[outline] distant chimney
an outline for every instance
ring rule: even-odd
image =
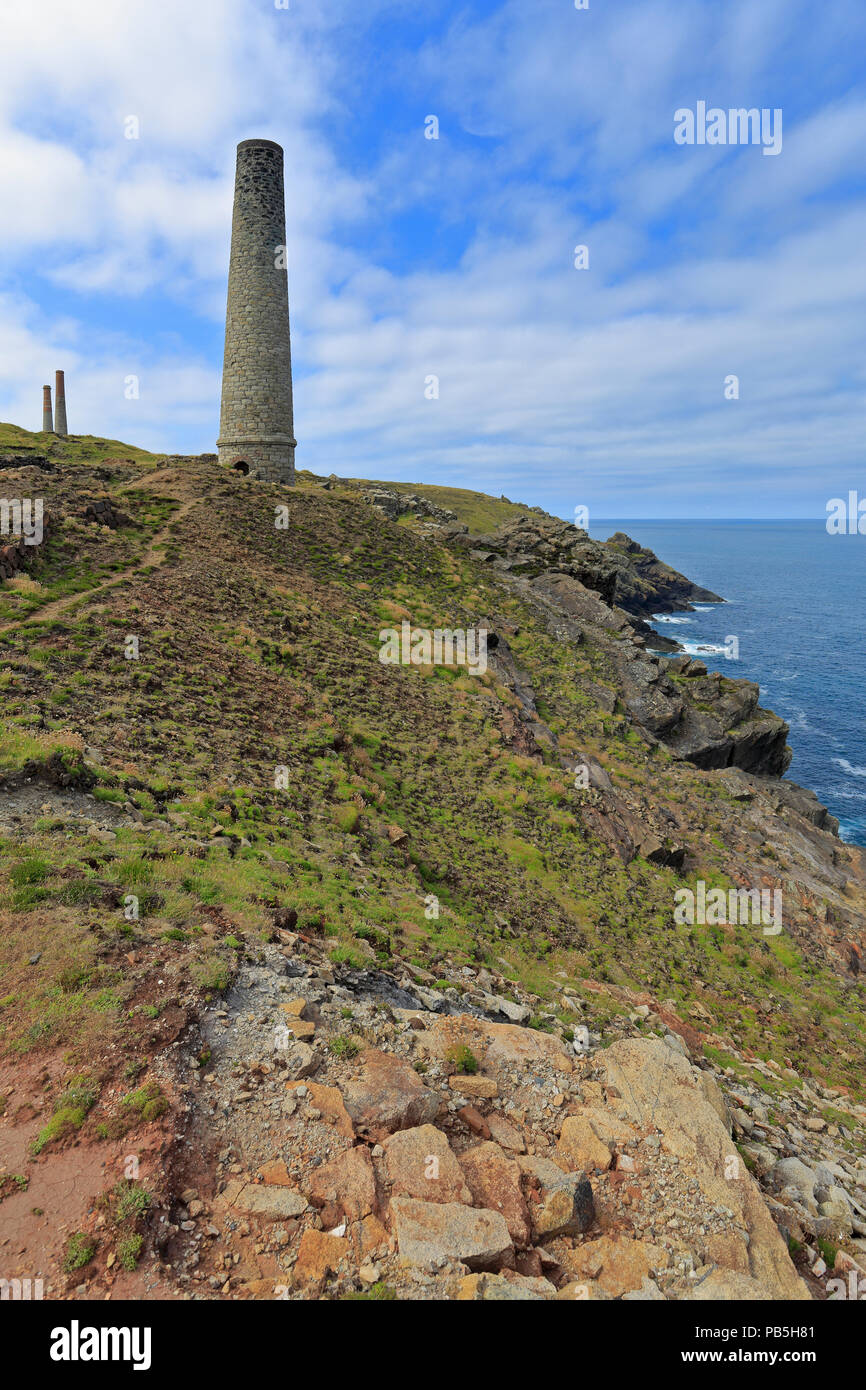
[[[67,426],[64,373],[62,370],[56,370],[55,404],[55,432],[60,436],[66,436],[68,432]]]
[[[50,385],[43,385],[43,414],[42,431],[50,433],[54,431],[51,394],[51,389]]]

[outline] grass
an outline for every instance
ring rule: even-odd
[[[838,1252],[837,1247],[831,1240],[823,1237],[819,1237],[816,1242],[820,1254],[829,1269],[833,1269],[835,1265],[836,1256]]]
[[[353,805],[342,805],[334,808],[334,821],[338,828],[345,833],[357,834],[360,823],[360,811]]]
[[[128,1272],[135,1270],[143,1248],[143,1237],[137,1233],[132,1233],[121,1238],[116,1245],[116,1256],[121,1268]]]
[[[117,1221],[134,1220],[144,1215],[150,1207],[151,1198],[146,1190],[138,1184],[121,1182],[114,1187],[114,1213]]]
[[[330,954],[331,961],[336,964],[344,964],[359,970],[364,968],[367,962],[363,954],[355,948],[347,944],[333,949]]]
[[[149,1122],[157,1118],[167,1110],[168,1102],[158,1082],[152,1081],[124,1097],[121,1103],[121,1109],[145,1122]]]
[[[382,1281],[377,1281],[368,1289],[360,1291],[355,1291],[342,1295],[340,1301],[391,1301],[396,1300],[397,1296],[396,1292],[393,1288]]]
[[[52,461],[82,468],[90,468],[112,458],[132,462],[146,468],[161,466],[166,460],[147,451],[120,441],[87,435],[73,435],[63,438],[44,432],[32,432],[8,422],[0,422],[0,453],[14,453],[23,457],[48,455]]]
[[[73,1232],[67,1240],[63,1260],[63,1270],[67,1273],[75,1272],[89,1263],[96,1251],[96,1240],[85,1232]]]
[[[16,1191],[21,1192],[25,1192],[29,1186],[30,1176],[23,1174],[7,1174],[0,1175],[0,1203],[6,1197]]]
[[[477,1073],[479,1068],[478,1060],[467,1045],[456,1044],[447,1051],[447,1060],[453,1067],[456,1074],[471,1075]]]
[[[4,726],[0,728],[0,776],[7,776],[30,765],[39,769],[47,769],[51,764],[58,765],[73,778],[81,776],[84,770],[83,756],[83,741],[80,736],[65,730],[54,732],[32,732]]]
[[[65,1088],[54,1104],[54,1114],[31,1143],[30,1150],[35,1157],[41,1154],[46,1147],[72,1136],[81,1128],[88,1114],[97,1100],[98,1088],[90,1078],[83,1076],[75,1076],[68,1081]]]

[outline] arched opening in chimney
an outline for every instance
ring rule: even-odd
[[[250,471],[250,466],[248,462],[242,459],[237,459],[231,466],[233,470],[238,472],[243,475],[249,475]]]

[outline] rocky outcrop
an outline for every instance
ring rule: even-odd
[[[733,680],[715,672],[708,672],[700,661],[674,667],[662,658],[632,650],[614,655],[624,704],[639,727],[665,744],[675,755],[706,769],[731,767],[780,778],[788,768],[792,754],[787,742],[789,727],[783,719],[758,707],[759,686],[747,680]]]
[[[121,526],[130,524],[130,518],[116,507],[107,497],[100,497],[87,502],[82,516],[86,521],[116,529]]]
[[[459,521],[456,514],[451,510],[437,505],[424,495],[378,484],[370,484],[354,478],[340,478],[335,473],[326,477],[309,473],[310,478],[326,490],[347,489],[357,493],[384,517],[396,521],[405,516],[412,516],[423,524],[422,531],[434,527],[437,531],[441,528],[454,536],[463,536],[468,530],[467,526]]]
[[[212,1236],[241,1229],[251,1247],[278,1251],[271,1278],[232,1274],[221,1288],[242,1297],[271,1297],[277,1279],[290,1298],[335,1297],[374,1286],[397,1298],[494,1300],[741,1299],[805,1300],[811,1297],[767,1204],[793,1201],[813,1215],[809,1231],[839,1229],[851,1208],[833,1173],[815,1164],[766,1161],[767,1196],[753,1175],[756,1165],[732,1138],[748,1125],[742,1089],[727,1101],[712,1074],[693,1065],[679,1036],[626,1037],[601,1051],[593,1040],[586,1052],[556,1033],[497,1022],[484,1014],[439,1015],[417,1006],[382,1010],[383,997],[412,998],[412,977],[329,969],[316,946],[286,931],[282,953],[267,949],[277,999],[283,969],[307,981],[297,998],[317,1020],[312,1044],[317,1082],[289,1082],[290,1108],[279,1111],[285,1068],[256,1059],[262,1033],[249,1025],[252,986],[272,987],[263,967],[246,967],[237,985],[238,1015],[230,997],[228,1028],[206,1028],[215,1052],[210,1090],[231,1085],[218,1112],[193,1096],[198,1125],[214,1128],[228,1176],[213,1195],[195,1203]],[[357,1054],[328,1045],[347,997],[352,999],[353,1026],[375,1035],[377,1044]],[[197,1243],[194,1270],[200,1281],[209,1270],[209,1249]],[[231,1159],[236,1151],[261,1158],[255,1177]],[[247,1069],[258,1074],[259,1085],[250,1089],[242,1077]],[[480,970],[481,1000],[494,981]],[[453,1072],[455,1056],[470,1066],[466,1075]],[[669,1016],[697,1044],[699,1035]]]
[[[397,1249],[402,1259],[410,1265],[429,1266],[455,1259],[470,1269],[500,1269],[512,1254],[512,1241],[504,1218],[501,1213],[485,1209],[474,1209],[458,1204],[438,1204],[401,1197],[393,1200],[392,1209]]]
[[[659,611],[670,612],[689,611],[694,602],[722,602],[718,595],[693,583],[663,562],[650,550],[641,546],[622,532],[617,532],[603,543],[606,549],[624,557],[628,563],[618,571],[614,600],[628,611],[646,616]]]
[[[435,1117],[438,1109],[438,1098],[424,1086],[412,1068],[391,1054],[370,1048],[363,1053],[361,1074],[343,1088],[344,1101],[357,1133],[381,1140],[394,1132],[427,1123]]]
[[[52,471],[54,466],[48,457],[35,451],[30,452],[0,454],[0,471],[31,467],[44,471]]]
[[[606,604],[622,608],[633,617],[646,618],[659,611],[690,610],[693,602],[721,602],[719,596],[693,583],[620,532],[604,543],[591,539],[585,530],[544,513],[508,522],[491,535],[475,536],[467,540],[477,557],[497,567],[530,578],[551,570],[576,579],[587,589],[599,595]]]
[[[422,495],[379,487],[361,488],[361,495],[383,515],[392,520],[397,520],[401,517],[411,515],[422,521],[432,520],[439,526],[446,526],[456,527],[458,533],[465,531],[466,527],[460,527],[456,515],[453,511],[438,506]]]
[[[738,1297],[808,1299],[809,1293],[795,1270],[784,1243],[761,1195],[715,1106],[708,1100],[696,1071],[677,1050],[660,1041],[642,1043],[625,1041],[613,1045],[600,1060],[609,1096],[615,1093],[618,1112],[641,1129],[651,1124],[660,1134],[660,1151],[672,1156],[694,1184],[695,1201],[731,1212],[724,1241],[716,1241],[709,1252],[707,1276],[720,1267],[748,1276],[756,1286],[752,1293],[740,1292]]]
[[[39,545],[29,545],[22,535],[7,541],[4,534],[0,531],[0,581],[12,578],[17,574],[26,572],[29,564],[35,557],[39,549]],[[43,540],[49,536],[54,529],[53,518],[46,512],[42,519],[42,532]]]

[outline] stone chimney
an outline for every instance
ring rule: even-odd
[[[43,411],[42,432],[54,433],[54,428],[52,408],[51,389],[50,385],[43,385]]]
[[[60,436],[67,436],[68,431],[67,426],[64,373],[62,370],[56,370],[55,400],[55,432]]]
[[[270,140],[252,139],[238,144],[230,259],[218,461],[238,471],[266,481],[293,484],[296,441],[294,437],[283,164],[283,148]]]

